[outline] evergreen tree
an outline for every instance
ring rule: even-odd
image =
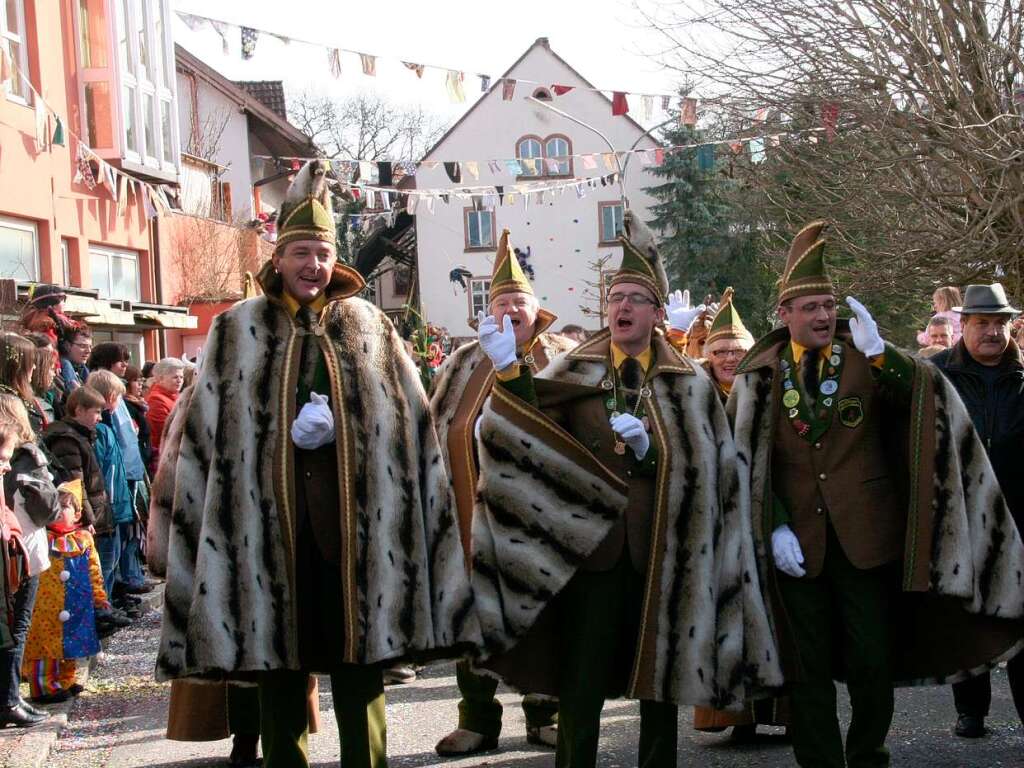
[[[756,217],[757,209],[741,184],[734,179],[727,163],[716,154],[714,144],[666,152],[664,163],[648,170],[663,182],[645,190],[658,201],[651,209],[653,217],[648,223],[662,234],[659,246],[672,289],[689,289],[695,304],[709,294],[715,302],[727,286],[736,290],[736,305],[753,333],[758,335],[770,329],[774,278],[768,264],[759,255],[760,230]],[[702,132],[688,126],[674,125],[664,131],[663,140],[670,146],[692,145],[701,142]]]

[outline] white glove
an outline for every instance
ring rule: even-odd
[[[852,297],[847,297],[846,301],[855,316],[849,322],[855,347],[869,358],[877,356],[883,353],[885,349],[884,342],[879,334],[877,324],[865,306]]]
[[[479,441],[480,437],[482,415],[477,417],[474,424],[474,436],[475,440]]]
[[[621,414],[610,419],[610,424],[613,430],[632,450],[638,460],[642,460],[649,449],[650,440],[646,430],[641,420],[630,414]]]
[[[689,290],[682,291],[676,290],[669,295],[669,302],[666,306],[667,319],[671,330],[688,331],[696,317],[707,308],[702,304],[696,307],[691,307]]]
[[[307,450],[312,450],[333,442],[336,438],[333,414],[328,403],[328,398],[311,391],[310,401],[304,405],[293,422],[291,429],[292,442],[298,447]]]
[[[481,347],[493,363],[495,370],[501,371],[516,362],[516,342],[511,319],[507,314],[503,319],[503,329],[499,330],[494,315],[484,316],[481,310],[478,314],[478,338]]]
[[[774,560],[777,568],[790,576],[797,578],[803,577],[806,573],[805,569],[801,567],[804,561],[804,557],[798,539],[790,527],[784,524],[775,529],[772,534],[772,548]]]

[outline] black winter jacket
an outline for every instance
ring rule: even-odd
[[[93,525],[97,534],[110,533],[113,529],[112,514],[106,491],[103,475],[94,451],[95,432],[67,417],[48,426],[44,436],[44,442],[71,477],[82,478],[84,487],[83,522],[87,525]]]
[[[61,512],[58,492],[53,483],[47,460],[42,451],[33,443],[26,443],[14,451],[11,461],[11,469],[3,478],[3,487],[5,502],[10,509],[15,509],[17,505],[16,495],[20,494],[25,511],[32,522],[41,528],[57,520]]]
[[[930,359],[947,377],[958,391],[987,450],[997,478],[1019,530],[1024,532],[1024,474],[1021,470],[1021,450],[1024,446],[1024,358],[1016,344],[1011,340],[1000,364],[994,383],[988,384],[980,372],[982,366],[970,356],[962,339],[954,347],[938,354]]]

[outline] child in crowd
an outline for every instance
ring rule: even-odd
[[[129,538],[129,531],[135,519],[135,513],[131,489],[128,482],[121,448],[113,422],[113,413],[126,391],[125,385],[117,375],[109,370],[97,370],[90,373],[85,385],[96,391],[104,400],[100,421],[96,425],[95,455],[100,467],[110,505],[113,528],[113,547],[109,549],[97,543],[99,547],[106,593],[113,598],[118,577],[120,562]],[[127,604],[119,607],[131,609]]]
[[[26,646],[21,675],[29,682],[31,699],[35,703],[49,704],[64,701],[82,692],[82,686],[76,683],[76,659],[92,656],[101,651],[95,620],[96,612],[110,612],[110,607],[103,585],[102,571],[93,538],[82,522],[82,481],[75,479],[59,486],[61,517],[48,528],[50,567],[40,579],[38,595]]]
[[[95,547],[104,566],[109,562],[109,572],[112,577],[117,563],[114,555],[119,552],[115,526],[105,486],[104,476],[94,449],[97,438],[96,429],[106,404],[105,398],[92,387],[83,386],[74,390],[68,397],[65,418],[48,427],[43,440],[72,478],[82,480],[84,489],[82,507],[84,525],[93,527]],[[113,627],[127,626],[131,622],[121,611],[115,610],[97,617],[104,635]]]

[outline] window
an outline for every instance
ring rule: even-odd
[[[39,273],[38,239],[36,224],[30,221],[0,217],[0,277],[37,282]]]
[[[516,144],[516,157],[521,160],[536,160],[536,162],[525,163],[521,163],[521,175],[526,176],[535,176],[544,175],[543,160],[543,153],[541,141],[538,137],[525,137]]]
[[[600,229],[599,240],[601,244],[616,244],[618,236],[623,232],[623,209],[620,201],[599,203],[599,225]]]
[[[16,67],[27,76],[28,68],[25,17],[23,0],[6,0],[0,4],[0,46],[4,47]],[[23,78],[16,71],[12,71],[11,76],[4,87],[8,99],[29,104],[30,92]]]
[[[103,342],[113,342],[123,344],[128,348],[131,364],[140,368],[145,364],[145,345],[144,336],[139,333],[132,333],[116,332],[91,328],[93,344],[94,346]]]
[[[120,78],[120,120],[124,159],[171,173],[176,170],[177,142],[173,86],[173,47],[169,40],[170,30],[167,20],[169,0],[114,0],[118,71]],[[112,121],[104,119],[104,103],[109,100],[112,70],[106,63],[107,49],[103,27],[105,0],[78,0],[79,47],[83,70],[86,131],[99,130],[100,124],[111,125]],[[100,61],[96,61],[94,51],[103,50]],[[96,70],[89,71],[90,62]]]
[[[71,286],[70,255],[70,244],[69,240],[62,238],[60,242],[62,265],[62,285],[67,286]]]
[[[543,101],[550,101],[552,98],[551,93],[547,89],[543,88],[538,88],[532,93],[533,98]]]
[[[466,250],[478,249],[483,250],[489,250],[495,248],[494,229],[494,212],[489,210],[477,210],[467,207],[464,211],[465,237],[465,246]]]
[[[110,299],[123,299],[135,301],[141,301],[138,264],[138,253],[130,251],[121,251],[94,246],[89,249],[89,261],[91,286],[99,291],[100,297]]]
[[[480,311],[488,314],[489,300],[489,290],[491,282],[490,277],[475,277],[470,279],[470,316],[475,319]]]
[[[519,139],[516,145],[516,156],[520,161],[531,160],[527,163],[521,162],[521,177],[547,177],[570,176],[573,171],[571,142],[568,137],[560,134],[553,134],[544,139],[538,136],[525,136]]]

